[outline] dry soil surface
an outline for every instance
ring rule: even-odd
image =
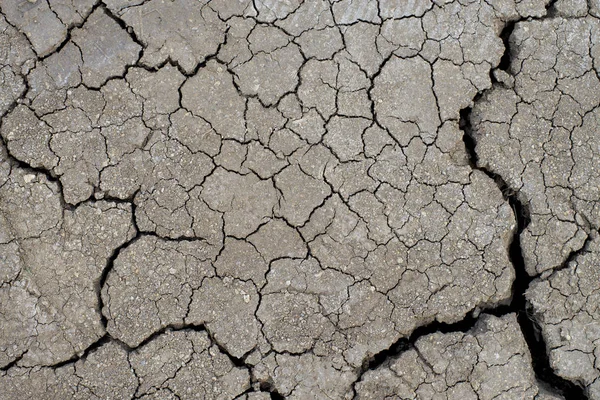
[[[0,0],[0,400],[43,399],[379,399],[517,400],[600,399],[600,0]]]

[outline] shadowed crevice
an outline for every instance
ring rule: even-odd
[[[528,302],[525,294],[535,276],[530,276],[526,271],[524,258],[520,240],[521,234],[531,222],[529,205],[519,197],[517,192],[507,184],[501,176],[478,164],[477,144],[471,123],[472,106],[460,111],[460,128],[464,131],[463,139],[471,167],[484,173],[494,181],[513,210],[517,224],[509,249],[509,257],[513,266],[515,274],[512,290],[512,297],[508,310],[516,314],[523,335],[531,354],[533,370],[540,385],[553,392],[561,394],[565,399],[581,400],[586,398],[582,387],[557,375],[550,365],[549,354],[546,344],[543,339],[540,326],[533,318],[531,306]],[[502,31],[500,36],[503,41],[505,49],[498,68],[510,74],[511,61],[514,55],[514,50],[511,44],[511,37],[518,21],[514,21],[507,24]],[[554,14],[554,5],[557,0],[551,0],[546,7],[547,12],[545,18],[551,18]],[[485,92],[477,95],[473,101],[474,105],[480,100]]]
[[[472,107],[460,110],[459,128],[464,132],[463,139],[471,168],[481,171],[494,181],[513,210],[517,225],[508,249],[509,257],[515,272],[515,277],[512,288],[512,295],[509,303],[492,306],[488,310],[484,307],[481,311],[498,317],[512,313],[516,314],[519,325],[531,354],[533,370],[540,386],[553,393],[561,395],[567,400],[586,399],[583,388],[557,375],[551,368],[546,344],[543,340],[540,327],[532,318],[529,304],[526,298],[525,293],[534,278],[527,273],[520,241],[520,235],[530,222],[530,214],[529,205],[519,197],[517,192],[512,189],[501,176],[479,165],[475,138],[472,131],[471,120]],[[414,347],[414,343],[421,337],[434,333],[467,332],[473,328],[478,320],[479,313],[469,313],[466,317],[456,323],[448,324],[435,321],[415,329],[408,338],[401,338],[388,348],[366,359],[359,371],[354,386],[359,382],[366,371],[375,369],[390,362],[403,352]],[[513,55],[509,39],[518,21],[513,21],[506,24],[500,35],[506,48],[497,68],[508,73]],[[555,0],[548,4],[546,18],[551,16]],[[484,93],[480,93],[472,100],[475,105]]]
[[[274,400],[282,400],[286,398],[278,392],[270,382],[261,382],[260,385],[260,390],[263,392],[267,392],[270,394],[270,398]]]
[[[476,141],[472,133],[471,118],[472,108],[461,109],[461,128],[464,133],[463,139],[472,168],[483,172],[495,182],[513,210],[517,224],[509,249],[509,257],[513,266],[515,274],[512,289],[512,298],[506,312],[515,313],[523,335],[529,349],[532,360],[532,366],[537,379],[540,384],[554,393],[559,393],[566,399],[580,400],[586,398],[583,388],[557,375],[551,367],[547,347],[541,334],[541,329],[531,315],[531,307],[526,298],[526,292],[535,277],[530,275],[526,272],[523,252],[520,241],[520,235],[530,222],[530,213],[528,205],[520,200],[517,193],[498,175],[478,165],[478,158],[476,150]],[[510,51],[507,47],[506,54]]]

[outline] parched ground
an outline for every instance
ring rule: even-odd
[[[482,399],[600,399],[600,0],[0,0],[0,400],[41,399]]]

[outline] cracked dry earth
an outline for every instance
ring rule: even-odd
[[[0,0],[0,399],[538,399],[600,399],[600,0]]]

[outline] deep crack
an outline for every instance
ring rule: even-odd
[[[516,313],[520,327],[531,354],[533,368],[537,379],[555,392],[560,394],[567,400],[586,399],[583,388],[557,375],[550,366],[549,355],[538,324],[533,320],[525,294],[534,278],[526,272],[523,252],[520,243],[520,235],[530,222],[528,206],[520,201],[517,194],[512,190],[500,176],[478,165],[478,158],[476,150],[476,142],[472,134],[471,119],[471,108],[461,110],[461,127],[464,132],[463,140],[469,156],[469,160],[472,167],[485,173],[496,183],[513,210],[517,224],[509,249],[509,254],[515,273],[515,278],[513,283],[511,304],[506,308],[505,313],[512,312]]]
[[[146,346],[152,345],[152,342],[167,336],[172,331],[189,330],[207,336],[215,352],[228,359],[234,370],[245,370],[250,375],[240,396],[259,391],[268,392],[272,399],[282,399],[291,394],[292,398],[307,389],[323,390],[323,393],[315,393],[315,396],[335,397],[340,386],[336,380],[342,381],[344,368],[358,374],[358,378],[341,390],[349,390],[350,385],[357,397],[357,385],[368,371],[374,371],[382,366],[389,366],[399,355],[416,349],[416,341],[436,332],[445,334],[467,332],[486,319],[479,316],[483,312],[501,319],[515,313],[519,328],[512,320],[516,331],[521,330],[532,357],[534,373],[541,386],[564,396],[566,399],[584,399],[583,388],[557,375],[551,368],[546,344],[541,335],[541,329],[532,316],[531,306],[524,295],[535,277],[526,273],[521,234],[530,225],[530,204],[523,195],[511,189],[504,177],[478,164],[476,136],[471,125],[471,107],[460,110],[460,121],[457,115],[458,108],[448,107],[444,85],[454,84],[444,75],[455,68],[480,92],[473,100],[474,103],[480,102],[484,93],[472,78],[465,75],[473,72],[462,68],[466,65],[490,65],[496,63],[501,52],[490,50],[490,59],[475,61],[469,58],[468,52],[463,52],[460,60],[452,60],[452,51],[447,51],[448,55],[435,55],[435,46],[439,47],[440,53],[446,38],[436,39],[436,26],[427,28],[425,14],[444,11],[445,6],[432,4],[421,15],[395,18],[385,16],[389,11],[382,4],[377,3],[375,14],[356,16],[354,22],[348,11],[343,11],[345,1],[330,4],[321,13],[331,12],[331,20],[340,36],[341,48],[331,52],[330,59],[320,60],[319,56],[311,56],[311,49],[303,47],[305,44],[301,37],[311,29],[300,29],[294,36],[296,28],[285,21],[287,17],[261,22],[261,19],[270,19],[270,13],[276,14],[283,11],[264,7],[264,4],[251,4],[259,15],[243,15],[243,12],[218,20],[227,27],[208,32],[217,36],[219,33],[224,37],[216,44],[216,50],[207,52],[204,59],[194,64],[187,74],[182,54],[167,55],[162,62],[140,61],[146,51],[152,45],[153,37],[143,43],[143,29],[140,33],[143,16],[140,14],[140,25],[103,2],[95,2],[81,22],[68,27],[65,39],[47,56],[37,58],[40,69],[44,59],[60,53],[71,42],[71,33],[76,28],[82,28],[98,8],[118,25],[118,29],[113,29],[114,34],[120,34],[139,46],[136,61],[123,62],[123,73],[109,74],[103,84],[91,89],[83,83],[68,90],[87,90],[86,95],[95,96],[100,91],[105,103],[102,115],[107,109],[107,99],[114,95],[104,96],[105,87],[126,83],[119,90],[129,88],[133,97],[142,102],[140,117],[142,128],[150,131],[141,145],[133,146],[134,150],[117,157],[120,160],[106,164],[99,173],[98,183],[93,185],[93,195],[99,200],[89,199],[79,202],[65,203],[65,196],[72,190],[67,176],[55,169],[32,168],[27,162],[20,161],[9,152],[8,159],[16,168],[43,175],[58,187],[58,195],[63,210],[77,211],[79,206],[88,205],[99,208],[103,200],[117,202],[123,210],[124,205],[131,205],[131,225],[134,232],[126,232],[129,239],[120,241],[120,246],[111,246],[104,257],[106,261],[98,279],[93,281],[101,323],[106,334],[69,359],[47,366],[57,368],[85,359],[112,346],[130,355],[134,351],[143,351]],[[493,240],[502,240],[502,234],[513,234],[507,251],[515,273],[510,293],[507,284],[504,291],[498,289],[494,296],[502,295],[495,298],[492,295],[460,299],[472,308],[466,311],[457,311],[460,314],[445,316],[450,321],[462,318],[454,323],[443,323],[436,320],[442,310],[433,310],[430,314],[408,316],[415,319],[418,327],[407,331],[412,333],[378,352],[384,346],[378,344],[351,342],[353,333],[346,335],[346,329],[339,327],[345,324],[351,329],[366,335],[368,331],[363,329],[372,325],[374,330],[387,328],[377,320],[381,315],[395,327],[386,332],[394,331],[402,319],[392,320],[397,304],[392,304],[397,286],[386,289],[387,280],[394,281],[394,277],[379,277],[372,270],[367,278],[361,271],[352,272],[354,260],[359,259],[366,265],[369,258],[383,248],[391,254],[397,249],[385,247],[398,239],[403,245],[414,239],[417,244],[420,240],[442,245],[442,239],[431,239],[425,235],[419,240],[420,227],[403,238],[401,233],[385,237],[386,230],[393,231],[391,213],[383,213],[379,208],[387,206],[385,194],[381,197],[383,185],[393,182],[381,171],[375,172],[377,162],[393,160],[387,154],[401,153],[404,162],[394,174],[409,171],[410,179],[407,180],[402,196],[406,197],[421,195],[414,188],[420,184],[420,180],[427,180],[429,171],[419,177],[417,167],[423,166],[432,171],[447,167],[442,161],[451,151],[443,148],[447,143],[431,141],[431,136],[441,135],[442,125],[458,123],[470,164],[470,178],[446,179],[464,192],[462,203],[472,208],[468,217],[473,220],[486,218],[504,220],[495,228]],[[540,17],[540,12],[532,9],[528,17],[519,10],[520,21],[505,22],[486,1],[480,4],[473,17],[468,12],[461,16],[461,23],[470,26],[464,31],[484,29],[478,33],[486,36],[489,32],[497,43],[497,31],[483,23],[482,16],[496,20],[494,23],[505,23],[504,28],[499,36],[505,45],[496,72],[509,74],[514,55],[510,46],[513,30],[524,20],[542,20],[557,15],[556,0],[549,2],[546,7],[546,16]],[[169,243],[161,250],[167,249],[164,260],[149,259],[150,263],[137,263],[148,285],[129,298],[130,283],[123,284],[110,273],[122,267],[121,262],[114,264],[124,251],[144,237],[156,242]],[[497,210],[489,211],[478,214],[476,208],[465,199],[465,188],[473,182],[464,183],[482,175],[471,173],[478,169],[497,184],[505,201],[502,207],[507,211],[506,202],[512,209],[516,220],[516,228],[511,231],[512,224],[510,218],[503,218],[511,212],[494,214]],[[133,67],[147,72],[146,77],[162,71],[172,78],[178,73],[182,76],[178,87],[175,108],[146,117],[151,107],[144,102],[156,96],[170,97],[157,81],[143,82],[135,90],[144,91],[149,86],[156,84],[147,96],[139,96],[133,88],[133,83],[124,80],[127,74],[135,75]],[[240,271],[221,266],[225,272],[219,270],[213,261],[227,252],[225,240],[245,237],[263,261],[268,261],[266,269],[257,271],[262,273],[246,276],[247,270],[255,266],[240,266]],[[140,158],[148,157],[153,163],[135,165],[136,172],[145,171],[145,178],[152,178],[139,184],[136,190],[123,189],[125,193],[121,197],[112,193],[110,187],[114,188],[114,193],[118,193],[122,170],[112,182],[101,173],[120,166],[117,165],[140,149]],[[332,362],[330,365],[313,364],[328,359],[335,352],[320,348],[330,346],[338,351],[334,336],[327,337],[322,331],[311,332],[316,322],[302,325],[304,316],[295,307],[309,307],[314,302],[316,311],[309,316],[325,326],[333,314],[337,317],[332,329],[347,341],[342,346],[348,347],[331,359],[343,358],[345,363],[343,367]],[[399,44],[394,52],[385,49],[386,46],[394,47],[394,37],[383,37],[383,27],[388,21],[397,21],[400,24],[408,23],[411,18],[418,18],[420,23],[409,28],[415,29],[416,45],[408,45],[402,51]],[[202,135],[203,140],[209,131],[216,138],[218,151],[191,141],[188,144],[185,137],[171,141],[171,136],[179,134],[177,129],[191,129],[203,125],[195,134]],[[198,167],[203,161],[199,154],[206,156],[210,160],[204,162],[210,165],[209,172],[192,171],[190,175],[202,175],[202,179],[194,180],[197,176],[186,176],[188,171],[184,172],[173,167],[173,171],[162,171],[157,160],[162,160],[162,165],[174,160],[174,167],[183,165],[182,158],[192,153],[188,166]],[[260,334],[265,344],[263,349],[257,333],[253,343],[250,334],[249,344],[242,337],[227,338],[228,331],[242,325],[251,331],[252,323],[259,321]],[[306,110],[316,110],[316,125],[321,124],[322,132],[316,127],[315,132],[303,131],[301,126],[285,137],[286,130],[294,123],[302,121],[307,115]],[[235,58],[229,63],[225,54],[231,46],[247,46],[251,56],[237,66]],[[293,64],[292,55],[279,59],[277,53],[283,49],[296,49],[302,60],[294,72],[276,69],[287,63]],[[445,194],[440,189],[443,185],[427,183],[425,186],[435,187],[434,194],[444,210],[437,212],[451,215],[448,218],[453,219],[452,200],[444,199]],[[229,24],[224,24],[234,17],[254,25],[246,33],[246,37],[239,40]],[[306,189],[315,181],[322,180],[330,191],[323,196],[317,189],[318,202],[311,198],[308,189],[299,194],[294,192],[295,187]],[[340,304],[334,303],[332,309],[325,312],[328,298],[335,285],[349,277],[355,280],[339,290]],[[392,311],[384,309],[390,304],[378,303],[362,321],[358,315],[368,304],[359,297],[375,299],[378,295],[394,306]],[[148,328],[144,335],[135,317],[150,315],[145,313],[159,312],[159,324]],[[311,361],[310,372],[318,367],[333,368],[333,375],[323,374],[324,378],[306,374],[302,361],[308,357],[317,357]],[[354,137],[349,125],[342,124],[345,118],[370,120],[370,125]],[[333,110],[325,108],[326,98],[311,99],[312,91],[331,90],[335,93]],[[469,296],[459,283],[440,283],[437,290],[429,293],[428,299],[449,288],[463,290],[458,296]],[[35,359],[28,348],[0,370],[17,369],[24,357]],[[202,286],[210,280],[217,289],[209,295],[210,299],[194,306],[194,310],[190,310],[196,296],[200,298],[209,285]],[[505,259],[500,267],[505,269],[500,271],[493,261],[481,268],[498,278],[508,270]],[[277,354],[273,372],[268,372],[269,376],[257,378],[255,368],[265,368],[270,361],[264,361]],[[9,108],[6,114],[10,114],[18,104],[29,96],[29,77],[24,77],[25,90]],[[555,272],[568,266],[582,251],[586,250],[590,241],[589,236],[581,249],[571,251],[564,265]],[[295,298],[301,298],[305,294],[307,303],[297,306],[287,297],[268,299],[269,295],[295,294]],[[357,49],[368,50],[374,46],[379,65],[369,63],[374,60],[365,60]],[[352,115],[352,105],[360,109],[359,93],[364,93],[368,107]],[[339,250],[343,258],[345,252],[354,254],[341,262],[335,259],[328,259],[330,253]],[[431,121],[436,118],[423,110],[437,112],[439,125],[432,131],[424,121]],[[269,158],[287,163],[274,172],[268,168]],[[168,218],[176,219],[182,209],[183,219],[188,218],[193,222],[177,226]],[[196,220],[200,221],[199,228],[210,226],[215,236],[205,235],[196,231]],[[423,92],[423,99],[394,97],[402,93]],[[204,308],[211,308],[210,312],[224,315],[223,321],[203,315]],[[204,324],[216,328],[213,330],[226,337],[220,344]],[[373,24],[378,25],[376,38],[371,43],[367,33]],[[253,212],[255,220],[240,228],[239,221]],[[132,307],[134,296],[151,300],[147,304]],[[253,167],[246,167],[251,161],[250,146],[258,145]],[[137,371],[133,371],[138,384],[133,398],[146,394],[140,393],[140,376]],[[212,109],[211,96],[217,96],[224,107]],[[158,220],[166,215],[165,234],[158,231]],[[308,210],[306,219],[298,218],[294,213],[302,207]],[[306,336],[307,343],[299,345],[294,334],[300,332]],[[183,318],[176,316],[177,308],[169,309],[169,306],[188,308]],[[185,245],[197,242],[199,250],[188,254]],[[287,46],[276,44],[276,34],[288,38]],[[54,111],[60,112],[71,106],[67,106],[67,100],[63,101],[65,109],[58,108],[43,115],[50,120]],[[494,87],[497,84],[493,70],[486,70],[481,77],[487,78],[489,72]],[[45,122],[52,135],[66,133]],[[410,86],[413,82],[431,81],[431,87]],[[167,158],[158,150],[163,146],[170,150],[162,150],[167,153],[171,150],[174,159]],[[221,6],[218,3],[201,11],[213,11],[218,14]],[[123,276],[137,275],[139,271],[123,268]],[[353,362],[347,353],[363,347]],[[426,225],[424,208],[412,214],[422,213],[423,220],[417,220],[417,224]],[[116,102],[111,106],[119,112],[128,105]],[[327,63],[332,62],[335,78],[327,77],[326,72],[331,72]],[[342,111],[341,95],[348,95],[345,111]],[[271,50],[250,51],[252,46],[265,46]],[[105,151],[108,157],[109,137],[103,136]],[[469,174],[469,166],[464,163],[456,168]],[[126,322],[127,317],[118,319],[115,316],[130,313],[135,316]],[[133,337],[140,334],[141,341],[133,348],[125,343],[138,343]],[[217,242],[218,254],[216,257],[208,256]],[[169,387],[162,388],[178,398],[177,390]],[[216,298],[224,292],[225,305],[220,305]],[[259,56],[267,55],[265,64],[255,63]],[[160,118],[166,115],[169,123],[160,127]],[[109,315],[116,327],[108,333]],[[248,362],[247,359],[260,353],[261,360]],[[466,99],[459,99],[465,95],[459,94],[458,99],[464,105],[473,95],[468,95]],[[383,107],[389,103],[402,105],[391,110]],[[83,61],[83,50],[90,43],[77,46]],[[88,116],[93,129],[107,127],[99,123],[94,124]],[[474,258],[481,257],[486,265],[485,254],[477,248],[478,254]],[[331,273],[330,281],[320,281],[323,274]],[[185,261],[177,266],[173,259],[183,256]],[[398,267],[407,261],[397,258],[393,267]],[[446,36],[457,40],[455,45],[462,47],[461,38],[455,39],[451,33]],[[3,136],[2,141],[7,150],[11,140]],[[401,82],[402,87],[391,89],[389,94],[386,88]],[[438,234],[434,228],[425,228],[426,234]],[[278,364],[291,360],[292,369]],[[59,163],[70,156],[56,154]],[[312,158],[310,152],[320,148],[321,153]],[[293,15],[299,10],[302,11],[302,4],[289,13]],[[347,181],[357,186],[355,189],[345,187]],[[400,231],[411,225],[403,220]],[[501,197],[495,192],[494,200],[503,203]],[[185,198],[184,206],[175,203],[181,199],[178,196]],[[419,132],[408,133],[408,138],[402,135],[414,128]],[[290,79],[297,79],[293,87],[288,87]],[[36,112],[36,105],[28,104],[29,110]],[[353,296],[357,296],[360,305],[356,308]],[[111,127],[123,128],[123,125],[107,123]],[[114,300],[125,292],[120,304]],[[135,369],[127,355],[129,370]],[[232,123],[244,120],[233,130]],[[347,91],[347,86],[357,85],[358,88]],[[308,140],[303,135],[314,135],[314,140]],[[423,35],[422,43],[419,43],[419,28]],[[136,266],[136,260],[122,260]],[[168,24],[171,16],[161,15]],[[275,94],[265,91],[276,86]],[[425,50],[425,41],[434,47]],[[189,118],[176,121],[174,117],[177,113],[181,118]],[[415,110],[407,106],[415,100]],[[151,208],[154,203],[160,206],[158,211]],[[345,224],[353,228],[347,232],[343,228]],[[466,273],[475,275],[477,270],[467,270]],[[364,169],[349,169],[355,164]],[[359,83],[361,80],[367,81],[365,88]],[[140,218],[136,214],[136,207],[140,207]],[[414,218],[409,210],[405,218]],[[157,301],[153,293],[161,291]],[[257,34],[250,45],[250,35]],[[479,14],[481,10],[487,10],[490,14]],[[285,182],[283,177],[287,175],[291,182]],[[103,299],[102,292],[107,289],[107,296]],[[420,145],[426,149],[419,155]],[[374,238],[378,233],[386,239]],[[400,178],[397,187],[404,187]],[[206,261],[211,267],[203,270]],[[429,284],[437,285],[434,277]],[[98,49],[108,59],[111,56]],[[164,182],[176,182],[172,187]],[[196,318],[197,323],[185,323]],[[323,33],[315,28],[316,36]],[[322,160],[325,166],[315,165]],[[239,263],[246,260],[234,257]],[[69,93],[68,101],[75,101]],[[433,161],[425,157],[433,154]],[[373,163],[365,167],[359,163]],[[184,367],[180,366],[172,378]],[[383,222],[379,218],[378,212],[383,215]],[[406,245],[407,250],[417,245]],[[108,289],[114,290],[108,298]],[[254,305],[255,296],[258,296],[257,305]],[[533,389],[539,387],[530,381]],[[352,145],[358,149],[354,155]],[[411,168],[404,164],[415,163]],[[60,20],[54,9],[50,10]],[[88,389],[96,395],[95,388]],[[465,3],[456,7],[468,7]],[[387,153],[390,149],[399,153]],[[165,189],[166,193],[162,199],[160,197]],[[329,241],[325,245],[318,240]],[[77,109],[83,113],[87,112],[82,108]],[[456,267],[450,262],[449,269]],[[446,238],[448,231],[440,236]],[[324,317],[319,319],[319,313],[323,313]],[[403,124],[400,129],[394,124]],[[276,200],[271,205],[271,196]],[[142,216],[151,222],[142,221]],[[501,300],[511,295],[510,300]],[[227,106],[231,107],[219,115]],[[105,190],[101,183],[110,188]],[[340,28],[338,21],[344,21]],[[178,35],[187,40],[181,32]],[[140,199],[140,205],[133,201]],[[44,71],[50,76],[51,70]],[[322,30],[332,28],[327,25]],[[342,77],[345,73],[352,77]],[[0,120],[0,130],[4,121]],[[396,185],[388,191],[392,193]],[[513,332],[513,337],[521,337]],[[28,177],[24,182],[31,183]],[[376,183],[363,183],[370,180]],[[254,287],[243,286],[249,283]],[[267,307],[273,308],[265,313]],[[505,248],[502,257],[506,257]],[[404,278],[403,271],[399,279]],[[275,61],[269,66],[268,61]],[[400,109],[400,114],[393,114]],[[383,261],[376,258],[376,263]],[[313,268],[312,275],[308,271]],[[377,307],[381,306],[381,314]],[[294,371],[292,374],[286,368]],[[226,306],[234,304],[232,308]]]

